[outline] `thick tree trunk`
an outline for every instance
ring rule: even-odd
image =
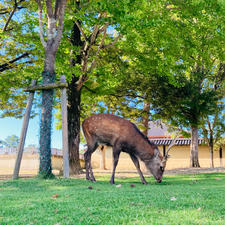
[[[52,89],[48,90],[43,90],[42,93],[42,110],[41,114],[40,135],[39,145],[40,155],[40,160],[39,173],[42,177],[46,178],[51,177],[53,176],[52,172],[51,161],[51,140],[52,118],[53,96],[54,91]],[[49,52],[46,52],[45,58],[45,62],[44,71],[42,74],[43,79],[43,83],[45,84],[54,82],[55,78],[54,67],[55,62],[55,58],[54,53],[50,54],[50,50]]]
[[[80,134],[80,100],[81,94],[80,90],[76,90],[76,82],[79,78],[74,77],[73,78],[69,85],[68,90],[68,126],[69,146],[69,152],[70,168],[70,172],[75,174],[79,174],[81,170],[81,168],[79,158],[79,154]]]
[[[198,156],[198,130],[197,126],[191,126],[191,138],[190,159],[190,167],[200,167]]]
[[[64,15],[66,0],[46,1],[46,10],[44,10],[41,1],[37,1],[39,18],[39,23],[40,39],[45,51],[44,66],[44,70],[42,75],[43,79],[43,84],[51,83],[55,81],[55,72],[54,70],[55,66],[55,62],[56,52],[58,48],[62,35],[64,22]],[[53,97],[54,89],[48,90],[42,90],[42,109],[40,129],[40,138],[39,142],[40,148],[40,162],[39,173],[42,177],[47,178],[53,176],[52,172],[51,161],[51,135],[52,117]],[[43,12],[47,14],[46,16],[47,20],[46,35],[46,39],[44,36],[42,16],[43,18]]]
[[[79,174],[81,170],[80,162],[79,157],[80,131],[80,114],[81,94],[81,90],[82,89],[78,90],[76,82],[80,79],[74,75],[68,87],[68,125],[69,147],[69,151],[70,169],[70,173],[73,174]],[[71,36],[71,43],[75,46],[82,46],[80,31],[76,24],[74,22],[74,24]],[[77,55],[75,60],[74,58],[73,51],[72,53],[71,66],[75,66],[77,64],[81,64],[81,55]]]
[[[213,142],[213,136],[214,135],[210,134],[209,146],[210,152],[210,167],[213,168],[214,168],[214,158],[213,151],[214,147]]]

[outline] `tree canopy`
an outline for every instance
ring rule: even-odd
[[[121,114],[125,117],[132,117],[140,123],[143,117],[141,113],[145,114],[144,103],[151,104],[151,110],[157,118],[164,118],[172,124],[181,127],[199,126],[202,118],[213,116],[218,109],[218,102],[224,98],[225,63],[224,45],[225,39],[225,3],[219,0],[214,1],[192,0],[183,1],[175,0],[168,1],[164,0],[156,1],[139,0],[107,1],[81,0],[79,1],[68,1],[65,11],[65,19],[62,40],[56,55],[56,80],[60,74],[66,75],[70,88],[69,96],[76,89],[78,93],[77,107],[81,112],[81,117],[86,117],[93,112],[109,112]],[[21,88],[28,85],[33,77],[41,81],[44,50],[39,38],[38,8],[36,4],[30,4],[30,1],[21,0],[1,3],[2,8],[0,12],[1,46],[2,46],[0,62],[0,108],[3,112],[1,116],[21,116],[26,102],[26,95],[22,92]],[[43,23],[47,23],[47,18],[43,18]],[[43,35],[48,31],[44,27]],[[79,120],[75,123],[79,125]]]

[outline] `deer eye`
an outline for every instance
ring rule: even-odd
[[[160,166],[160,169],[163,173],[164,171],[164,167],[162,166]]]

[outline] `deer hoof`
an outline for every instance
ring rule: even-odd
[[[94,183],[96,183],[96,182],[95,178],[91,178],[90,180]]]

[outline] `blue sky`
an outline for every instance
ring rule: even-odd
[[[9,117],[7,118],[0,118],[0,140],[4,140],[7,136],[16,135],[19,137],[21,132],[22,127],[23,119],[17,119]],[[27,146],[31,144],[34,144],[38,146],[39,140],[39,118],[38,116],[30,120],[27,133],[27,134],[25,146]],[[61,149],[62,147],[62,134],[61,130],[56,130],[54,124],[53,125],[52,143],[52,147]]]

